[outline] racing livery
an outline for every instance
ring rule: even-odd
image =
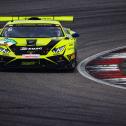
[[[8,17],[0,17],[0,21],[3,22],[7,22],[5,26],[1,29],[0,30],[0,67],[2,68],[19,67],[23,68],[27,67],[36,68],[54,68],[63,69],[74,70],[76,66],[76,55],[77,51],[76,46],[76,38],[79,37],[79,34],[75,32],[68,28],[64,28],[60,23],[60,21],[73,21],[73,16],[42,16],[34,17],[26,16],[22,17],[18,16],[12,16]]]

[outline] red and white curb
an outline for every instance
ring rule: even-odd
[[[115,87],[123,89],[126,89],[126,46],[122,46],[124,47],[119,47],[111,50],[105,51],[89,57],[85,59],[78,64],[77,68],[80,74],[89,79],[99,83]],[[121,69],[124,68],[121,66],[124,66],[125,69]]]

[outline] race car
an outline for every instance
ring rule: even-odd
[[[76,40],[79,35],[79,34],[73,31],[69,28],[66,28],[62,26],[60,22],[63,21],[73,21],[73,16],[35,16],[37,17],[29,16],[10,16],[6,17],[0,17],[0,21],[3,22],[7,22],[4,27],[0,30],[0,68],[19,68],[37,68],[62,69],[73,70],[76,68],[77,60],[76,61],[77,53]]]

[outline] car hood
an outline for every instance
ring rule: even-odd
[[[34,41],[35,45],[38,46],[45,46],[49,44],[49,43],[53,41],[58,41],[56,42],[63,40],[61,39],[65,39],[62,37],[48,38],[9,38],[1,37],[0,40],[0,44],[7,44],[9,46],[16,44],[14,45],[19,46],[28,46],[29,42],[28,44],[29,41]]]

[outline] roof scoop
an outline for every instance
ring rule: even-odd
[[[27,46],[36,46],[36,45],[37,40],[36,39],[32,40],[34,39],[30,40],[27,40]]]

